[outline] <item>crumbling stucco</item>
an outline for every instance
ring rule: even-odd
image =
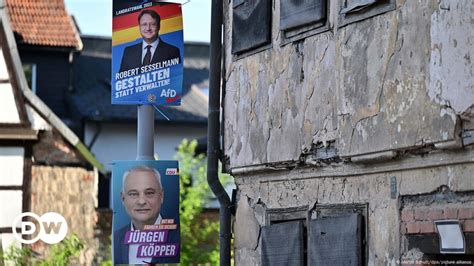
[[[472,28],[472,22],[474,18],[474,6],[471,0],[441,0],[438,8],[431,14],[431,24],[430,33],[431,37],[430,70],[429,85],[428,94],[431,100],[440,104],[451,107],[457,113],[462,113],[474,103],[474,67],[471,59],[471,55],[473,48],[474,34]]]
[[[249,205],[249,200],[247,197],[243,196],[239,201],[237,206],[236,215],[237,216],[241,217],[240,222],[234,224],[234,231],[238,232],[235,236],[235,248],[240,249],[244,248],[254,250],[257,248],[260,231],[260,227],[258,223],[252,210]]]
[[[400,247],[402,246],[400,234],[400,203],[399,198],[403,196],[436,193],[443,187],[447,187],[453,192],[462,192],[467,190],[474,191],[474,186],[464,187],[467,174],[474,172],[474,164],[466,164],[447,167],[440,167],[374,174],[336,178],[323,178],[301,179],[300,170],[295,170],[276,173],[263,173],[259,175],[248,175],[236,178],[236,182],[239,189],[239,208],[246,210],[243,216],[238,210],[235,221],[236,225],[242,225],[234,227],[236,238],[242,233],[244,238],[249,236],[249,232],[255,228],[266,224],[266,212],[270,209],[280,209],[304,206],[308,206],[308,212],[316,205],[368,203],[368,229],[369,265],[384,265],[400,259]],[[254,239],[251,246],[236,245],[236,252],[239,263],[250,262],[254,265],[259,265],[260,249],[253,249]],[[396,199],[391,197],[391,177],[396,178]],[[246,232],[244,225],[248,223],[250,218],[252,225]],[[288,180],[272,181],[284,176],[289,177]],[[260,204],[248,204],[248,202],[257,202]],[[430,182],[425,178],[429,177]],[[257,224],[253,224],[256,220]]]
[[[308,207],[308,211],[317,206],[340,204],[368,204],[368,265],[396,265],[400,259],[420,259],[423,254],[414,249],[407,251],[402,241],[400,219],[400,198],[439,192],[446,188],[454,192],[472,193],[474,186],[473,132],[474,126],[474,79],[471,55],[474,32],[472,28],[474,0],[396,0],[396,10],[338,28],[339,1],[330,1],[328,31],[282,45],[282,35],[279,31],[279,0],[272,2],[272,43],[259,50],[236,56],[231,54],[232,5],[225,0],[225,44],[224,151],[238,188],[238,207],[234,230],[236,237],[235,259],[238,265],[260,265],[259,236],[255,239],[257,229],[267,224],[267,210]],[[463,147],[460,137],[464,138],[468,146]]]
[[[311,149],[315,144],[336,141],[336,148],[341,157],[345,157],[389,150],[399,150],[433,143],[451,141],[457,137],[456,127],[460,122],[458,116],[474,103],[473,67],[470,62],[473,33],[471,24],[474,4],[471,0],[441,1],[397,1],[397,10],[339,28],[334,23],[338,8],[337,4],[331,4],[330,19],[331,30],[282,46],[279,31],[279,1],[275,0],[273,9],[272,44],[269,48],[257,53],[237,57],[232,55],[230,45],[225,46],[226,61],[224,152],[230,159],[230,168],[286,161],[298,161],[302,153]],[[226,43],[230,44],[232,8],[226,4]]]

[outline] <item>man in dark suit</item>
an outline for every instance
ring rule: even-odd
[[[159,14],[152,10],[143,10],[138,17],[139,29],[143,39],[141,43],[134,45],[125,48],[121,62],[120,68],[120,72],[150,64],[161,62],[177,58],[181,63],[180,52],[178,48],[165,42],[159,37],[159,33],[161,20]]]
[[[127,213],[131,218],[131,224],[128,224],[118,230],[115,230],[113,236],[114,263],[117,264],[171,263],[179,261],[179,228],[168,231],[168,236],[164,243],[156,243],[159,244],[173,244],[177,245],[177,255],[173,257],[164,257],[156,258],[151,257],[143,258],[137,256],[140,244],[124,244],[125,236],[128,231],[140,230],[144,230],[145,225],[154,225],[161,224],[162,219],[168,219],[176,217],[168,217],[160,213],[164,197],[164,192],[161,183],[161,178],[159,172],[155,169],[145,166],[137,166],[125,172],[123,176],[121,197]]]

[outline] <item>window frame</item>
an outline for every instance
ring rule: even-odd
[[[231,39],[231,52],[233,61],[261,52],[265,50],[273,48],[273,39],[272,41],[273,33],[272,35],[273,29],[272,30],[273,22],[273,1],[269,2],[266,0],[262,0],[262,2],[269,4],[268,16],[269,24],[269,39],[267,43],[263,43],[250,48],[238,51],[234,51],[234,32],[235,28],[234,19],[235,21],[234,15],[235,9],[240,7],[240,6],[245,4],[246,1],[254,1],[252,0],[232,0],[232,4],[230,5],[232,18],[230,22],[232,29],[230,33]]]
[[[349,204],[316,204],[314,208],[309,211],[309,219],[312,220],[319,218],[328,217],[335,217],[345,215],[343,214],[357,213],[361,215],[362,222],[361,229],[362,227],[361,238],[361,247],[363,250],[361,251],[362,257],[362,265],[368,265],[369,247],[368,249],[369,229],[369,222],[368,203],[353,203]]]
[[[330,9],[331,0],[320,0],[325,2],[326,15],[324,21],[322,22],[319,21],[308,24],[302,25],[291,29],[285,30],[281,29],[280,23],[279,26],[279,31],[281,35],[280,46],[283,46],[297,41],[302,40],[314,35],[320,34],[326,32],[330,30]],[[281,20],[281,10],[282,6],[280,0],[280,22]]]
[[[356,11],[341,13],[347,6],[347,0],[339,0],[338,21],[338,28],[341,28],[353,23],[357,22],[377,16],[391,11],[396,10],[396,0],[374,0],[375,3],[371,4]],[[362,2],[365,0],[353,0]],[[379,1],[379,3],[376,2]]]

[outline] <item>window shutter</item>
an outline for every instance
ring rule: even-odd
[[[361,234],[362,218],[360,214],[354,213],[353,214],[331,217],[318,218],[309,222],[308,235],[309,240],[308,249],[308,265],[352,265],[356,266],[361,265],[362,259],[362,245]]]
[[[324,20],[326,17],[326,0],[281,0],[280,7],[280,30],[286,30],[297,27],[313,23]]]
[[[303,241],[304,237],[304,226],[302,221],[294,221],[290,222],[279,223],[268,226],[264,226],[262,229],[262,265],[265,266],[269,265],[273,266],[284,265],[304,265],[304,245]]]
[[[271,7],[272,1],[264,0],[234,0],[233,11],[232,38],[232,53],[239,53],[270,43],[271,37]]]

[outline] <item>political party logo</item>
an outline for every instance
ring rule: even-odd
[[[179,173],[178,168],[167,168],[165,174],[168,175],[178,175]]]
[[[54,212],[50,212],[46,213],[41,216],[31,212],[25,212],[16,217],[12,225],[12,230],[14,238],[22,244],[32,244],[40,240],[48,244],[56,244],[63,240],[67,234],[68,230],[68,226],[67,222],[63,216]],[[16,232],[19,227],[20,232]]]

